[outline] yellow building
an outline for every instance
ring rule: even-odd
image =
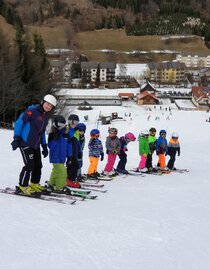
[[[186,66],[184,63],[174,62],[164,62],[160,63],[148,63],[147,66],[146,75],[148,80],[152,82],[154,82],[166,84],[177,84],[186,80],[185,75]]]

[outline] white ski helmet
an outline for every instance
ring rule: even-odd
[[[48,94],[49,95],[45,95],[43,99],[45,101],[51,104],[55,107],[57,103],[57,102],[56,98],[52,95]]]
[[[172,135],[173,138],[178,138],[179,136],[177,132],[173,132]]]
[[[149,131],[146,129],[141,131],[141,136],[145,136],[149,135]]]

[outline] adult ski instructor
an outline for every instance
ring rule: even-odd
[[[15,123],[14,130],[14,139],[11,144],[14,151],[19,147],[23,158],[24,165],[20,174],[19,179],[19,188],[22,193],[26,195],[37,195],[37,193],[41,193],[44,189],[40,184],[42,163],[41,156],[41,151],[40,144],[42,147],[42,154],[44,158],[48,156],[48,151],[46,141],[45,133],[46,127],[48,123],[48,112],[52,110],[56,105],[57,102],[55,96],[48,94],[43,99],[40,104],[31,106],[23,112]]]

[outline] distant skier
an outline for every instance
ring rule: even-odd
[[[168,153],[167,153],[170,157],[169,161],[168,162],[167,167],[171,170],[176,170],[176,167],[175,169],[174,165],[176,159],[175,156],[176,158],[176,152],[179,157],[180,155],[180,144],[178,138],[179,138],[178,133],[174,132],[173,131],[172,136],[169,142],[168,147]]]
[[[92,129],[90,133],[90,137],[91,137],[88,144],[89,153],[89,157],[90,163],[88,170],[88,177],[92,178],[96,178],[100,175],[97,170],[99,160],[99,158],[102,162],[104,158],[104,155],[102,143],[100,139],[99,140],[100,135],[100,131],[97,129]]]
[[[156,152],[158,156],[159,160],[158,161],[158,166],[163,170],[167,170],[165,162],[166,162],[165,157],[165,156],[168,152],[168,147],[166,137],[166,132],[163,128],[159,133],[159,138],[157,139],[156,148]]]
[[[127,155],[126,153],[128,150],[127,146],[128,144],[129,143],[136,140],[136,138],[134,134],[130,132],[128,133],[126,133],[124,137],[123,135],[120,139],[121,147],[120,146],[120,151],[118,155],[120,160],[119,161],[116,170],[118,173],[127,174],[128,174],[128,172],[125,168],[127,161]]]
[[[43,98],[40,105],[34,105],[30,106],[27,110],[23,112],[15,123],[14,130],[14,139],[11,144],[14,151],[19,147],[23,158],[24,163],[24,167],[23,167],[19,177],[19,189],[26,195],[36,195],[46,189],[40,185],[41,173],[42,165],[41,156],[41,152],[44,157],[47,157],[48,153],[45,134],[46,127],[48,123],[48,113],[55,107],[57,102],[55,97],[49,94]],[[42,147],[42,153],[40,148],[40,144]]]
[[[112,171],[113,169],[114,164],[117,156],[120,152],[121,145],[120,140],[117,135],[118,134],[118,130],[115,128],[109,128],[108,133],[109,131],[109,135],[106,139],[106,151],[108,155],[108,158],[107,163],[104,170],[104,174],[110,176],[116,175],[114,174],[116,173]]]

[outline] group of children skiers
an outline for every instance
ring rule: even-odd
[[[24,112],[21,115],[15,124],[14,133],[14,139],[11,144],[14,151],[19,147],[23,158],[24,164],[19,179],[19,187],[22,192],[27,195],[32,195],[35,193],[44,191],[46,187],[51,188],[56,191],[67,192],[70,190],[65,186],[76,188],[81,188],[80,182],[82,179],[81,169],[83,165],[83,151],[85,143],[86,124],[80,123],[78,115],[71,114],[68,119],[68,125],[66,125],[66,119],[61,115],[55,115],[53,119],[51,131],[48,137],[48,145],[45,139],[45,130],[48,122],[47,113],[56,106],[56,100],[54,96],[50,95],[46,95],[43,99],[40,105],[30,107]],[[143,172],[156,171],[152,164],[152,157],[155,151],[158,156],[158,163],[159,169],[175,169],[174,165],[176,153],[180,154],[180,147],[177,133],[173,133],[169,143],[167,143],[165,130],[161,130],[158,139],[156,139],[156,129],[152,128],[148,131],[144,129],[139,136],[139,150],[140,160],[137,171]],[[129,132],[119,138],[117,128],[109,128],[105,145],[107,157],[107,162],[104,169],[104,175],[111,176],[118,174],[126,174],[130,173],[126,170],[128,143],[136,140],[135,134]],[[90,131],[90,138],[88,143],[89,157],[89,165],[87,175],[88,178],[96,178],[101,175],[98,172],[98,163],[104,159],[104,151],[102,143],[100,139],[100,132],[97,128]],[[49,181],[45,187],[40,185],[41,171],[42,166],[40,144],[42,147],[42,155],[47,158],[49,148],[49,159],[53,166]],[[170,159],[166,167],[165,155],[169,155]],[[119,161],[115,170],[114,165],[118,155]]]

